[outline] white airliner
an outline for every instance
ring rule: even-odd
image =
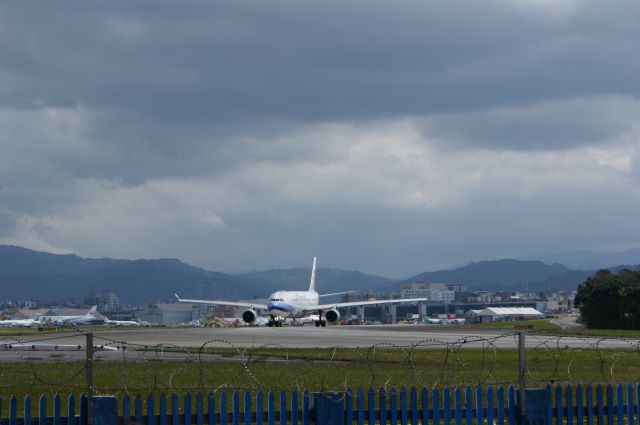
[[[175,295],[179,302],[234,306],[246,308],[242,315],[242,319],[247,323],[254,323],[258,317],[256,310],[266,310],[270,317],[268,327],[281,327],[283,318],[290,317],[298,318],[313,313],[319,315],[314,325],[324,327],[328,322],[333,323],[340,319],[338,308],[369,305],[390,304],[418,302],[427,302],[426,298],[365,301],[319,304],[319,298],[348,292],[343,292],[319,295],[315,290],[316,274],[316,258],[314,256],[309,289],[305,291],[277,291],[269,296],[267,304],[257,304],[217,300],[181,299],[176,293]]]
[[[39,319],[40,323],[46,324],[63,325],[97,325],[104,324],[106,320],[96,317],[97,306],[93,306],[85,315],[77,316],[79,315],[71,316],[43,316]]]

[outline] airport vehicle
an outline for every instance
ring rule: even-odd
[[[104,319],[96,317],[97,306],[94,305],[85,315],[67,316],[41,316],[39,320],[39,324],[49,324],[61,326],[82,325],[100,325],[105,323]]]
[[[278,327],[282,326],[283,319],[288,317],[299,318],[311,314],[317,314],[319,319],[315,320],[315,327],[325,327],[327,322],[332,323],[336,322],[341,318],[338,308],[370,305],[426,302],[427,298],[363,301],[319,304],[320,297],[343,294],[351,291],[320,295],[315,291],[317,257],[314,257],[309,288],[307,291],[277,291],[270,295],[266,304],[258,304],[217,300],[182,299],[176,293],[175,295],[179,302],[234,306],[247,309],[242,314],[243,322],[252,323],[258,319],[257,309],[266,311],[270,318],[268,327]]]

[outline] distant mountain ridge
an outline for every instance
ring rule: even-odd
[[[406,280],[406,282],[438,282],[454,284],[462,284],[476,289],[505,290],[519,290],[533,286],[537,288],[540,284],[555,276],[561,275],[571,271],[567,267],[561,264],[548,265],[540,261],[528,261],[509,259],[501,259],[503,260],[476,262],[456,269],[421,273]]]
[[[93,290],[112,288],[124,304],[144,304],[157,300],[171,300],[174,292],[178,292],[182,297],[227,300],[262,298],[277,290],[306,290],[309,284],[310,268],[276,269],[233,274],[210,271],[189,265],[176,259],[126,260],[108,258],[86,259],[73,254],[61,255],[34,251],[19,247],[0,245],[0,300],[61,300],[71,298],[81,301]],[[503,260],[477,262],[453,269],[421,273],[403,281],[406,282],[438,282],[467,285],[470,289],[543,291],[548,290],[573,290],[597,270],[573,270],[560,263],[548,264],[541,261],[505,259]],[[352,290],[358,291],[379,290],[398,292],[401,281],[359,272],[330,268],[318,268],[317,289],[321,294]],[[637,263],[631,263],[627,268],[637,268]],[[608,267],[615,271],[623,266]]]
[[[61,300],[71,298],[81,301],[93,290],[108,288],[114,290],[123,304],[143,304],[156,300],[172,300],[175,291],[184,297],[208,299],[224,299],[228,300],[262,298],[277,290],[286,289],[307,290],[310,278],[310,267],[281,270],[273,270],[236,274],[232,274],[210,271],[189,265],[176,259],[134,260],[100,259],[84,259],[76,255],[61,255],[34,251],[19,247],[0,245],[0,299],[25,300]],[[325,268],[318,268],[317,287],[320,293],[329,293],[347,290],[365,290],[393,284],[394,280],[353,271]]]

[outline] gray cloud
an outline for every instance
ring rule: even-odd
[[[225,269],[303,264],[315,253],[334,265],[396,275],[473,259],[566,249],[640,243],[640,235],[631,211],[637,211],[640,74],[640,7],[633,1],[617,2],[615,7],[601,2],[563,0],[555,2],[522,1],[456,2],[346,2],[303,3],[116,2],[100,5],[80,1],[53,5],[14,3],[0,4],[0,215],[0,242],[96,256],[177,256],[204,266]],[[616,217],[615,223],[603,223],[603,217]]]

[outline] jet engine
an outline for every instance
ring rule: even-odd
[[[245,323],[249,323],[250,324],[255,322],[257,318],[257,316],[256,312],[252,309],[248,309],[242,313],[242,318]]]
[[[333,323],[339,320],[340,318],[340,314],[338,310],[336,309],[330,309],[332,310],[328,310],[325,314],[325,317],[328,322]]]

